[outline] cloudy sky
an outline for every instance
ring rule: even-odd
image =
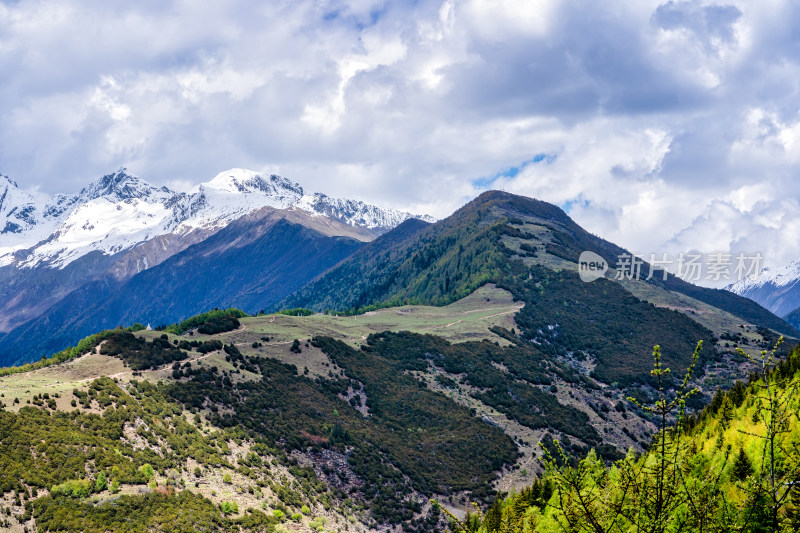
[[[626,0],[607,2],[572,0],[359,1],[152,1],[0,0],[0,170],[25,188],[48,192],[72,192],[121,165],[151,182],[185,190],[232,166],[275,172],[299,182],[308,189],[443,216],[487,188],[499,188],[560,204],[585,228],[638,252],[690,250],[759,251],[774,265],[800,257],[800,4],[789,0],[727,1],[723,2]]]

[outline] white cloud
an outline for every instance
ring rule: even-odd
[[[800,168],[800,109],[796,98],[800,76],[796,29],[800,21],[800,6],[790,1],[626,0],[609,4],[578,0],[511,1],[439,0],[415,2],[315,0],[265,3],[250,1],[196,4],[183,1],[85,4],[72,0],[0,3],[0,170],[26,186],[54,192],[76,190],[94,178],[123,165],[154,183],[191,186],[233,166],[280,172],[311,189],[444,216],[477,194],[493,177],[523,166],[515,177],[499,177],[493,185],[571,207],[570,213],[591,231],[636,250],[763,246],[775,264],[800,255],[792,240],[800,192],[794,184]],[[544,162],[530,162],[539,154],[548,154]]]

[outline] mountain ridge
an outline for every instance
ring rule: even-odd
[[[320,193],[306,194],[300,185],[277,175],[264,176],[254,171],[235,168],[221,173],[187,193],[173,191],[166,187],[156,187],[122,169],[104,176],[72,195],[56,195],[43,201],[21,190],[15,182],[8,177],[0,195],[0,216],[5,215],[4,233],[0,234],[0,266],[13,264],[23,268],[43,266],[61,268],[95,249],[107,254],[115,254],[158,236],[174,233],[181,235],[198,229],[211,230],[220,228],[236,219],[262,207],[287,208],[295,207],[316,215],[330,216],[352,226],[366,229],[377,235],[409,218],[418,217],[430,220],[428,216],[377,207],[357,200],[334,199]]]
[[[370,243],[332,270],[283,302],[288,307],[304,306],[319,309],[326,307],[337,309],[335,303],[340,302],[339,310],[356,310],[371,306],[402,302],[443,304],[462,297],[491,275],[462,284],[456,293],[446,296],[447,287],[436,287],[427,268],[441,268],[440,284],[457,283],[463,277],[459,257],[464,250],[454,250],[451,245],[459,239],[456,235],[442,236],[439,244],[432,243],[437,233],[445,234],[459,224],[465,224],[477,231],[487,232],[488,227],[502,219],[513,219],[520,214],[533,215],[538,224],[554,235],[552,240],[543,240],[537,244],[540,253],[553,258],[561,268],[571,265],[575,268],[580,253],[586,250],[594,251],[604,257],[612,268],[616,266],[616,258],[628,252],[619,246],[591,234],[577,224],[559,207],[542,201],[499,191],[490,191],[483,193],[448,217],[424,228],[418,228],[422,233],[419,237],[426,249],[396,249],[403,246],[403,240],[395,241],[386,249],[381,248],[392,236],[392,231]],[[749,321],[758,323],[794,337],[800,336],[798,331],[751,300],[738,297],[728,292],[695,286],[670,274],[663,280],[660,273],[647,282],[664,290],[676,292],[724,310]],[[348,267],[369,254],[373,254],[366,267],[348,271]],[[370,284],[381,289],[376,292],[354,294]],[[645,262],[642,268],[642,278],[648,277],[650,266]],[[524,257],[531,252],[517,250],[517,257]],[[494,263],[498,257],[488,254],[487,260]],[[510,253],[500,247],[500,254]],[[503,238],[494,234],[490,239]]]
[[[206,239],[241,218],[265,208],[288,209],[307,214],[305,223],[328,235],[347,235],[361,241],[369,240],[414,215],[347,199],[335,199],[318,193],[306,194],[301,186],[286,178],[240,169],[225,171],[186,194],[150,184],[142,178],[129,174],[124,168],[99,178],[72,195],[37,196],[20,189],[17,183],[4,175],[0,181],[0,320],[0,332],[7,332],[41,313],[74,290],[105,277],[114,282],[123,281]]]
[[[305,514],[313,507],[334,510],[331,518],[351,531],[349,516],[356,515],[356,531],[442,531],[442,515],[431,499],[452,510],[471,500],[489,504],[494,495],[528,485],[532,474],[540,472],[541,444],[562,443],[567,460],[594,452],[606,464],[624,458],[626,450],[645,451],[656,428],[652,417],[637,406],[659,399],[650,355],[654,345],[661,346],[657,368],[696,369],[691,384],[700,391],[685,403],[688,411],[697,410],[753,367],[730,344],[755,357],[779,337],[769,326],[793,330],[752,300],[695,287],[668,276],[667,281],[617,278],[624,268],[613,259],[625,250],[586,232],[555,205],[505,193],[490,191],[434,225],[411,218],[373,240],[335,234],[356,228],[298,209],[261,208],[123,283],[107,276],[72,294],[31,327],[10,335],[33,342],[62,335],[50,325],[98,332],[97,317],[107,317],[113,326],[155,320],[156,332],[139,325],[96,333],[51,360],[0,372],[0,384],[17,398],[0,420],[14,429],[0,443],[0,454],[19,457],[27,471],[0,474],[0,481],[11,487],[49,489],[26,513],[16,504],[13,511],[28,527],[112,530],[126,517],[106,487],[109,478],[133,491],[153,482],[166,493],[161,501],[179,509],[191,498],[204,503],[207,520],[262,530],[287,518],[319,530]],[[94,458],[57,471],[46,467],[65,447],[82,446],[88,438],[100,444]],[[578,255],[587,249],[602,254],[610,264],[606,276],[587,283],[578,276]],[[273,301],[272,310],[307,304],[323,312],[294,311],[249,315],[229,307],[239,298],[248,305]],[[191,318],[189,327],[159,327],[160,312],[180,314],[203,307],[221,308]],[[57,435],[35,433],[38,447],[18,446],[28,434],[15,428],[37,428],[45,415],[59,422]],[[140,508],[150,500],[135,494],[127,499]],[[326,312],[325,305],[338,302],[344,315]],[[6,335],[0,342],[6,349],[15,340]]]
[[[267,206],[185,246],[181,252],[139,269],[140,262],[147,262],[149,255],[131,256],[128,268],[137,268],[132,277],[150,281],[126,284],[128,277],[104,274],[104,255],[96,253],[83,258],[81,265],[100,272],[77,289],[83,292],[60,302],[16,326],[3,340],[6,361],[10,353],[22,349],[28,359],[59,349],[96,330],[142,320],[167,322],[179,320],[211,306],[229,307],[240,305],[251,311],[301,307],[357,313],[380,307],[413,304],[444,305],[464,297],[488,282],[501,283],[527,269],[530,277],[542,267],[556,271],[577,269],[577,258],[583,250],[592,250],[607,258],[612,269],[618,267],[613,259],[626,250],[592,235],[575,223],[563,210],[546,202],[496,191],[486,192],[448,217],[433,224],[412,218],[364,246],[353,244],[345,254],[326,247],[311,269],[287,284],[270,274],[268,261],[259,269],[256,262],[258,237],[248,237],[249,217],[268,232],[278,218],[293,221],[317,232],[311,242],[281,233],[278,241],[270,244],[269,260],[284,261],[280,256],[310,257],[303,248],[339,236],[369,242],[363,231],[331,218],[292,207],[283,210]],[[633,291],[637,298],[648,292],[658,301],[670,293],[686,296],[681,308],[690,309],[697,300],[725,312],[744,321],[797,337],[799,332],[752,301],[724,292],[696,287],[671,276],[663,281],[656,275],[649,281],[636,282],[647,291]],[[145,293],[144,303],[172,300],[184,302],[169,314],[152,307],[149,318],[141,304],[137,315],[124,312],[125,301],[134,301]],[[271,185],[263,180],[242,181],[233,176],[224,176],[216,186],[238,189],[255,186],[262,189]],[[242,290],[221,273],[231,268],[227,262],[239,248],[244,253],[231,264],[240,271]],[[45,339],[49,332],[60,331],[59,344],[42,345],[28,353],[36,345],[25,339]],[[198,285],[199,293],[188,280],[208,272],[219,272],[216,279],[210,278]],[[204,292],[215,293],[216,283],[233,283],[214,300],[205,297]],[[572,282],[564,277],[561,290],[584,292],[587,287],[580,285],[569,287]],[[72,333],[58,322],[83,325]],[[713,325],[699,319],[706,310],[689,317],[707,327]],[[91,317],[93,310],[103,310],[104,322]],[[289,263],[283,263],[282,275],[293,276]],[[279,205],[293,205],[294,198],[285,198]],[[271,279],[267,289],[258,289],[260,282]],[[166,284],[159,279],[159,272],[174,282]],[[109,311],[108,301],[116,301],[114,312]],[[643,275],[647,275],[649,266],[644,264]]]
[[[254,312],[270,306],[363,245],[357,234],[346,235],[347,226],[336,221],[325,224],[304,212],[265,207],[242,217],[204,239],[127,279],[118,279],[112,276],[99,276],[67,294],[37,316],[17,326],[0,339],[0,362],[25,362],[59,350],[94,332],[142,321],[156,324],[175,322],[196,314],[197,309],[239,306]],[[343,226],[329,229],[329,224]],[[20,358],[19,353],[28,354]]]

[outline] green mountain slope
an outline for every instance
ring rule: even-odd
[[[205,433],[184,418],[181,407],[148,382],[134,382],[122,387],[107,377],[92,382],[88,389],[62,398],[77,405],[72,411],[56,409],[61,396],[41,395],[34,399],[34,405],[21,408],[18,412],[0,411],[0,489],[4,510],[0,523],[8,530],[35,522],[41,530],[92,531],[124,530],[129,531],[235,531],[247,521],[231,519],[207,499],[187,491],[176,492],[193,478],[184,471],[186,464],[196,464],[199,474],[193,479],[204,479],[209,468],[234,469],[228,441],[236,438],[235,433],[218,431]],[[278,521],[259,512],[244,530],[257,531]],[[162,488],[145,494],[134,489],[149,484]],[[132,430],[137,439],[125,438]]]
[[[795,490],[800,476],[800,452],[796,444],[800,434],[800,421],[797,414],[800,406],[800,351],[796,347],[785,360],[776,359],[771,351],[759,359],[761,369],[726,393],[718,393],[711,404],[699,414],[686,417],[676,426],[667,426],[654,437],[650,450],[638,457],[633,452],[610,468],[602,464],[593,452],[580,461],[567,464],[559,459],[558,450],[546,460],[548,471],[542,479],[517,493],[497,500],[484,514],[477,513],[462,519],[453,516],[452,531],[489,533],[500,532],[603,531],[610,533],[628,531],[739,531],[762,532],[797,531],[800,526],[800,497]],[[665,392],[665,405],[678,406],[679,393]]]
[[[184,506],[208,529],[268,531],[282,524],[275,511],[311,528],[318,517],[336,523],[342,531],[400,524],[408,531],[439,531],[440,513],[426,507],[431,496],[467,491],[472,497],[489,500],[500,469],[515,462],[518,447],[501,429],[485,423],[476,412],[431,389],[391,358],[369,355],[339,340],[321,336],[303,344],[289,341],[275,317],[241,318],[238,329],[208,333],[200,321],[182,335],[116,330],[97,337],[84,348],[89,353],[67,362],[0,378],[8,411],[0,411],[0,485],[4,500],[0,505],[14,524],[66,530],[121,530],[128,511],[145,530],[171,531],[167,518]],[[314,318],[284,316],[289,322]],[[225,322],[212,313],[208,321]],[[241,510],[232,513],[229,508],[234,502]],[[92,374],[116,377],[88,379]],[[147,463],[155,473],[142,473]],[[43,443],[32,449],[29,442]]]
[[[735,346],[754,354],[788,325],[738,297],[714,299],[712,294],[670,279],[666,283],[614,279],[615,263],[606,277],[587,284],[578,278],[576,259],[585,248],[612,259],[625,251],[584,231],[554,205],[494,191],[485,194],[436,225],[411,220],[354,252],[280,305],[346,312],[251,315],[220,309],[162,331],[111,330],[59,355],[57,364],[41,364],[0,372],[0,467],[0,518],[16,529],[123,531],[127,514],[140,530],[169,531],[173,520],[177,531],[194,515],[199,529],[241,531],[363,531],[368,530],[441,531],[446,523],[442,509],[428,504],[432,497],[454,512],[472,500],[488,506],[499,491],[528,486],[541,470],[540,442],[561,444],[568,462],[594,451],[598,467],[625,457],[626,449],[646,450],[658,421],[625,397],[651,404],[659,395],[649,358],[653,345],[661,344],[664,364],[676,369],[690,365],[697,340],[706,343],[692,385],[702,389],[686,405],[701,408],[719,387],[729,387],[748,365]],[[234,270],[258,264],[258,257],[248,256]],[[285,270],[291,268],[291,258],[280,255]]]
[[[696,287],[668,275],[666,282],[659,274],[646,281],[649,266],[645,265],[642,280],[619,284],[613,279],[615,260],[626,251],[583,230],[558,207],[536,200],[495,191],[485,193],[441,222],[395,235],[391,232],[369,244],[282,303],[286,307],[306,307],[353,312],[406,303],[445,304],[461,298],[486,282],[495,282],[526,304],[517,320],[522,330],[518,336],[552,355],[582,354],[595,364],[593,376],[608,384],[641,381],[648,375],[647,357],[650,346],[662,344],[667,362],[685,364],[695,342],[701,338],[712,344],[716,337],[733,334],[731,321],[738,320],[798,336],[793,328],[753,302],[730,293]],[[608,278],[591,283],[580,282],[577,275],[577,258],[583,250],[592,250],[607,259],[612,267]],[[706,304],[702,312],[694,313],[692,307],[698,303]],[[679,305],[663,303],[666,298],[680,301]],[[753,342],[765,342],[758,335]]]
[[[369,244],[281,303],[285,307],[309,307],[319,310],[328,309],[354,312],[377,306],[417,303],[440,305],[460,299],[486,281],[500,281],[513,270],[512,259],[521,260],[528,266],[537,264],[553,269],[575,270],[578,257],[585,249],[599,253],[614,268],[617,259],[625,250],[591,234],[576,224],[559,207],[533,199],[495,191],[483,194],[442,221],[428,226],[416,221],[400,227]],[[666,282],[659,273],[646,282],[655,288],[683,295],[750,322],[792,336],[800,336],[794,328],[754,302],[728,292],[695,286],[668,274]],[[642,266],[642,283],[649,273],[649,265]]]
[[[357,311],[380,305],[384,306],[408,303],[422,303],[445,304],[467,295],[479,286],[500,274],[502,256],[496,244],[497,230],[502,224],[485,209],[476,209],[472,203],[435,225],[423,225],[417,221],[409,221],[372,242],[282,303],[285,307],[309,307],[319,310],[325,309]]]

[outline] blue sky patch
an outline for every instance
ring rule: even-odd
[[[472,184],[477,188],[481,189],[490,188],[493,183],[498,179],[503,178],[515,178],[527,165],[541,163],[550,164],[557,158],[556,154],[539,153],[532,158],[521,163],[519,165],[510,167],[492,176],[481,177],[472,181]]]

